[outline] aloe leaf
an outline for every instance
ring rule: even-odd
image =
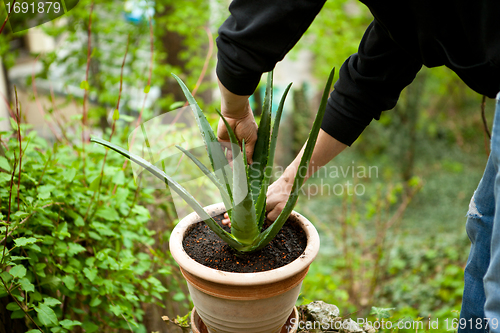
[[[262,180],[260,191],[256,204],[256,209],[259,229],[261,228],[265,219],[265,213],[266,197],[267,191],[271,177],[272,173],[275,153],[277,143],[277,139],[279,130],[279,126],[286,97],[291,87],[292,83],[290,83],[286,88],[282,96],[275,118],[273,126],[269,151],[268,162],[266,167],[264,171],[264,176]]]
[[[182,80],[174,74],[172,74],[177,81],[190,105],[199,128],[207,150],[212,167],[216,176],[220,175],[219,179],[221,183],[225,184],[226,186],[229,197],[232,198],[232,191],[228,179],[230,179],[230,168],[226,168],[227,164],[227,160],[214,132],[204,114],[189,90]],[[225,207],[229,211],[231,207]],[[229,175],[225,172],[229,172]]]
[[[273,90],[273,71],[268,73],[266,89],[262,114],[258,129],[258,134],[253,155],[253,162],[249,168],[249,180],[253,201],[257,202],[264,174],[268,161],[270,139],[271,121],[272,102]]]
[[[224,203],[225,207],[231,207],[232,205],[231,200],[228,195],[226,187],[222,184],[220,182],[218,178],[214,176],[212,172],[200,161],[191,153],[180,146],[176,145],[176,147],[180,150],[193,161],[196,165],[212,182],[218,188]]]
[[[233,205],[231,221],[231,233],[241,244],[252,244],[260,232],[257,224],[254,203],[252,199],[248,184],[246,165],[242,152],[239,148],[239,144],[234,132],[227,122],[224,116],[217,110],[217,111],[227,128],[231,143],[233,152]]]
[[[331,72],[324,90],[318,113],[317,114],[308,138],[306,146],[296,175],[294,181],[290,196],[283,210],[273,224],[260,234],[253,246],[244,250],[249,251],[254,251],[262,248],[270,242],[277,234],[287,220],[295,205],[298,199],[300,189],[304,183],[305,173],[299,171],[306,167],[307,167],[312,155],[326,107],[329,94],[333,80],[335,69],[334,67]]]
[[[91,142],[100,144],[117,152],[145,169],[159,179],[163,181],[181,197],[220,238],[230,246],[238,250],[245,246],[239,242],[229,233],[224,230],[213,218],[208,215],[201,205],[197,202],[195,198],[190,194],[179,184],[157,167],[140,157],[131,153],[123,148],[102,139],[92,137]]]

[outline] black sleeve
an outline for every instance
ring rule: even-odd
[[[411,83],[422,66],[421,62],[397,45],[390,37],[386,30],[375,20],[368,28],[360,44],[358,52],[347,59],[342,66],[339,73],[339,78],[335,85],[328,101],[327,108],[322,124],[322,129],[330,135],[345,144],[351,145],[359,136],[372,119],[379,119],[382,111],[392,109],[396,104],[402,90]]]
[[[259,83],[262,73],[272,70],[278,61],[282,60],[286,54],[297,42],[309,26],[322,7],[326,0],[233,0],[229,8],[231,15],[219,29],[219,35],[217,39],[218,53],[218,61],[216,71],[219,79],[228,90],[237,95],[251,95]]]

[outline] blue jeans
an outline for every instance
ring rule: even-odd
[[[466,226],[466,230],[471,242],[471,248],[464,275],[465,285],[458,332],[489,332],[500,333],[500,171],[500,92],[496,102],[496,109],[491,141],[491,151],[484,174],[470,204]]]

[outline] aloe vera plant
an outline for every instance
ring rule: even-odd
[[[193,111],[198,126],[203,137],[213,171],[211,171],[189,152],[181,147],[176,146],[198,166],[203,173],[214,183],[220,192],[231,221],[231,233],[225,231],[213,218],[209,216],[195,198],[173,179],[162,170],[144,159],[120,147],[99,138],[92,138],[91,141],[107,147],[119,153],[145,169],[164,182],[183,199],[218,236],[235,250],[241,253],[247,253],[261,249],[273,239],[287,220],[297,201],[300,189],[304,182],[305,175],[301,172],[297,172],[288,201],[278,218],[267,228],[261,232],[262,227],[265,220],[266,196],[268,187],[270,183],[279,126],[285,100],[291,84],[285,89],[277,110],[271,131],[272,115],[272,71],[268,76],[266,91],[262,115],[258,130],[258,137],[255,147],[252,165],[247,165],[244,141],[240,143],[222,115],[217,111],[225,123],[228,130],[233,152],[233,169],[223,167],[227,164],[224,152],[212,128],[192,95],[181,79],[174,75],[181,87]],[[334,72],[333,68],[326,84],[318,112],[309,135],[300,164],[299,171],[307,166],[311,158],[325,110],[328,96],[333,80]]]

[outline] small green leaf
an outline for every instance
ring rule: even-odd
[[[131,122],[135,120],[136,119],[132,116],[126,115],[120,115],[120,119],[122,119],[122,121],[129,122]]]
[[[110,228],[109,224],[101,223],[96,221],[91,224],[91,226],[102,236],[108,236],[113,237],[111,236],[116,236],[116,233]]]
[[[92,300],[89,304],[90,307],[96,307],[102,303],[102,302],[99,297],[96,296],[96,297],[92,299]]]
[[[147,85],[144,89],[144,93],[146,93],[146,94],[150,92],[150,85]]]
[[[74,222],[75,226],[76,226],[80,227],[85,225],[83,218],[79,215],[75,215],[74,218]]]
[[[119,306],[113,305],[112,305],[108,308],[110,308],[111,312],[114,312],[112,313],[116,315],[114,316],[118,316],[121,315],[123,311],[122,310]]]
[[[11,319],[20,319],[25,317],[25,314],[23,310],[16,310],[18,311],[14,311],[11,315]],[[38,332],[40,332],[39,330]]]
[[[14,240],[14,241],[16,245],[17,246],[19,247],[28,245],[33,244],[38,241],[38,239],[33,237],[25,238],[27,237],[21,237]]]
[[[99,185],[101,181],[100,178],[102,178],[98,176],[96,177],[90,181],[89,188],[91,191],[97,191],[99,187]]]
[[[37,252],[41,252],[41,248],[36,244],[32,244],[27,247],[32,250]]]
[[[8,272],[14,277],[21,278],[25,276],[26,274],[26,269],[24,266],[20,265],[15,265],[17,266],[12,267],[10,271]]]
[[[90,88],[88,81],[84,80],[83,80],[80,85],[80,88],[85,90],[89,90]]]
[[[27,212],[19,211],[11,215],[11,217],[18,218],[23,218],[29,215]]]
[[[106,206],[101,206],[96,213],[96,217],[97,216],[109,221],[118,221],[119,219],[119,215],[116,209]]]
[[[35,291],[34,286],[29,280],[25,278],[21,278],[19,281],[21,287],[24,291],[29,292],[33,292]]]
[[[97,275],[97,269],[93,268],[94,269],[84,268],[83,273],[84,271],[85,276],[92,282],[94,281]]]
[[[113,113],[112,119],[116,121],[117,120],[119,120],[120,116],[119,111],[118,109],[115,109]]]
[[[11,171],[11,167],[8,161],[5,157],[1,156],[0,157],[0,169],[4,169],[4,170],[9,172]]]
[[[86,332],[91,333],[96,332],[99,328],[99,326],[89,321],[87,321],[83,323],[82,327],[85,331]]]
[[[71,235],[68,231],[68,227],[66,222],[60,223],[57,229],[56,234],[57,235],[59,239],[63,239],[66,237],[70,237]]]
[[[372,307],[370,313],[370,315],[373,315],[378,318],[390,318],[391,316],[390,312],[396,308],[386,308]]]
[[[40,320],[41,324],[46,326],[53,325],[58,325],[59,322],[55,313],[50,307],[45,304],[40,304],[39,306],[35,306],[35,310],[38,314],[38,319]]]
[[[61,174],[63,175],[63,179],[69,183],[71,183],[75,177],[77,172],[76,169],[70,168],[71,169],[67,169]]]
[[[11,261],[22,260],[30,259],[29,257],[19,256],[11,256],[10,259]]]
[[[20,308],[16,302],[11,302],[7,304],[6,309],[10,311],[15,311],[20,310]]]
[[[75,287],[75,280],[73,276],[69,275],[62,277],[62,280],[64,284],[69,290],[74,291]]]
[[[172,103],[169,107],[170,110],[176,110],[174,109],[180,108],[184,106],[185,102],[179,101]]]
[[[44,200],[50,198],[50,194],[52,193],[48,192],[45,192],[43,193],[38,193],[38,197],[40,200]]]
[[[54,298],[50,297],[45,297],[44,300],[44,304],[50,307],[57,305],[62,304],[60,301]]]
[[[177,302],[181,302],[182,301],[186,298],[184,293],[180,292],[176,293],[173,297],[173,300]]]
[[[80,321],[64,319],[58,323],[64,328],[70,330],[74,327],[72,326],[79,326],[83,324]]]
[[[77,243],[69,243],[68,246],[68,250],[67,255],[72,256],[81,252],[86,251],[85,247]]]
[[[32,302],[37,301],[37,302],[42,301],[43,297],[42,297],[41,293],[40,293],[36,291],[31,295],[31,300]]]
[[[18,125],[16,121],[12,118],[9,118],[11,126],[14,131],[17,131],[18,127]]]
[[[177,321],[181,326],[188,327],[191,314],[191,312],[190,312],[184,316],[180,317],[182,316],[177,315],[176,319]]]
[[[114,184],[119,186],[125,184],[126,180],[125,174],[124,174],[123,170],[119,170],[119,171],[115,173],[112,180]]]
[[[0,273],[0,276],[6,283],[10,281],[11,279],[12,281],[12,276],[6,271],[4,271]],[[3,285],[0,284],[1,288],[3,288]]]
[[[0,185],[5,183],[10,182],[11,176],[10,174],[6,173],[0,173]]]

